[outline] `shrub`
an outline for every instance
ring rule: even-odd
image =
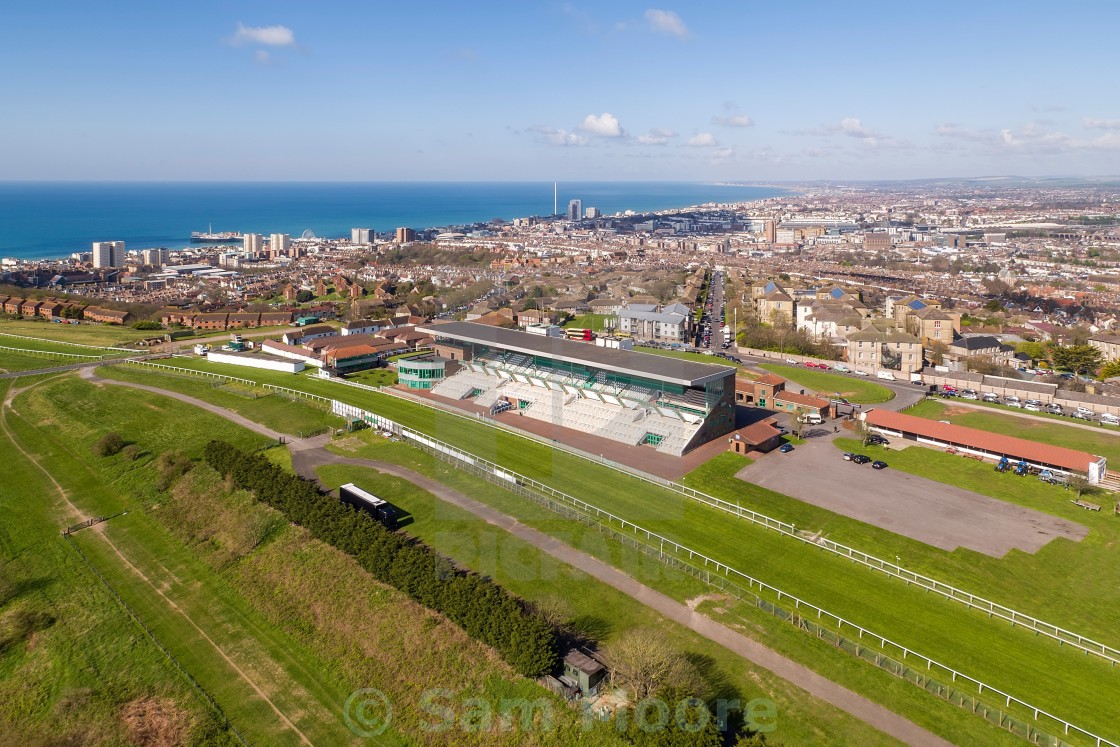
[[[135,444],[128,444],[121,449],[121,452],[128,461],[136,461],[140,455],[140,448]]]
[[[132,327],[137,330],[162,330],[163,326],[159,322],[151,320],[144,320],[133,323]]]
[[[120,434],[114,432],[110,432],[102,436],[94,445],[93,450],[95,455],[103,457],[111,456],[120,452],[126,444]]]
[[[155,464],[159,477],[157,481],[157,488],[164,491],[179,477],[187,472],[192,464],[192,460],[181,451],[169,451],[163,453],[156,459]]]

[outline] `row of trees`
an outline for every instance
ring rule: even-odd
[[[538,676],[552,671],[558,662],[559,637],[555,628],[537,615],[531,607],[488,579],[456,569],[449,560],[414,538],[390,531],[365,513],[357,511],[322,493],[316,485],[280,468],[261,455],[244,452],[225,442],[211,441],[205,449],[204,459],[214,470],[232,479],[237,486],[254,492],[257,498],[283,513],[289,520],[306,528],[315,537],[355,557],[361,566],[379,580],[401,590],[417,602],[448,617],[476,639],[496,649],[515,670],[525,676]]]

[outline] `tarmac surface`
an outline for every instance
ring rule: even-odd
[[[737,473],[738,478],[895,533],[950,551],[961,547],[999,558],[1015,548],[1033,554],[1051,541],[1060,537],[1080,542],[1088,533],[1087,527],[1054,516],[915,475],[890,469],[879,470],[842,460],[842,452],[831,443],[834,436],[830,425],[786,455],[775,451],[760,457]]]

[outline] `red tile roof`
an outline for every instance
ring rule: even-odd
[[[756,446],[765,442],[779,435],[780,431],[774,426],[772,419],[766,419],[744,427],[735,431],[729,435],[729,440],[741,440],[752,446]]]
[[[810,395],[806,395],[785,390],[774,393],[775,400],[788,402],[809,407],[821,409],[830,407],[831,401]]]
[[[867,411],[865,421],[871,425],[902,432],[910,433],[948,443],[969,447],[1045,465],[1086,472],[1090,464],[1099,461],[1100,457],[1084,452],[977,429],[960,426],[881,409]]]

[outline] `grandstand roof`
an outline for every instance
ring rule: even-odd
[[[584,342],[578,342],[468,322],[446,322],[422,326],[417,328],[435,336],[497,347],[528,355],[534,355],[609,371],[687,386],[699,386],[711,381],[734,375],[735,369],[727,366],[703,363],[657,355],[602,347]]]

